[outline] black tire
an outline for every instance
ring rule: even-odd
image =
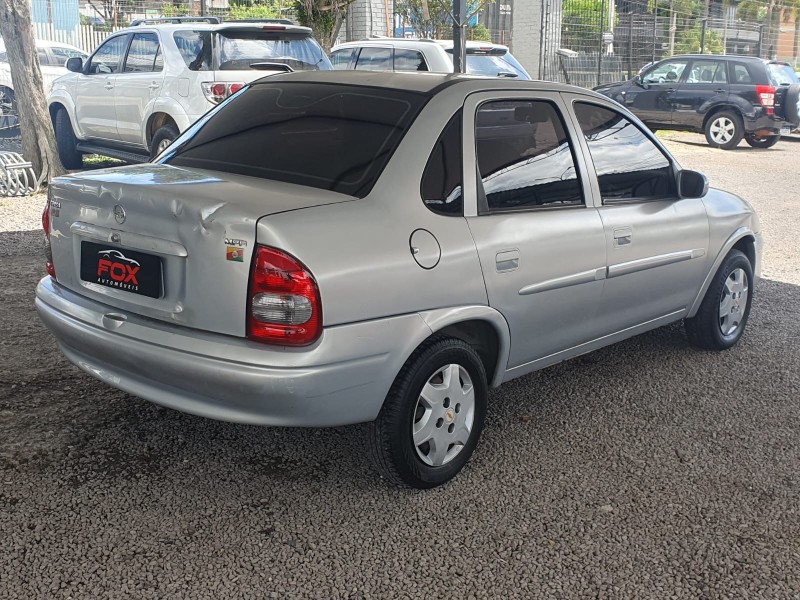
[[[789,86],[784,96],[783,102],[784,108],[784,112],[786,120],[796,125],[800,123],[800,84],[796,83]]]
[[[155,158],[160,152],[158,147],[167,141],[170,145],[179,135],[179,131],[175,125],[170,124],[163,126],[156,131],[151,141],[150,156],[151,160]],[[165,146],[162,150],[166,148]]]
[[[55,133],[58,152],[62,165],[68,170],[73,170],[83,168],[83,154],[77,150],[77,139],[75,135],[67,112],[63,109],[59,109],[55,118]]]
[[[7,87],[0,87],[0,138],[17,138],[20,134],[17,108],[14,91]]]
[[[743,335],[749,315],[754,291],[754,283],[752,265],[745,254],[737,250],[732,250],[724,260],[707,291],[699,309],[695,317],[683,321],[689,342],[700,349],[721,351],[733,347]],[[727,335],[723,332],[720,314],[722,302],[726,295],[731,295],[726,287],[726,283],[733,273],[741,268],[746,278],[745,283],[747,290],[745,306],[737,327]]]
[[[384,478],[395,484],[421,489],[428,489],[445,483],[457,475],[472,455],[482,431],[486,412],[488,386],[483,363],[474,349],[462,340],[448,337],[436,337],[425,343],[412,354],[396,377],[377,419],[370,426],[368,440],[374,462]],[[471,379],[474,396],[474,406],[472,426],[465,442],[453,457],[439,466],[426,465],[419,453],[425,452],[426,444],[421,444],[419,450],[413,439],[414,424],[423,422],[421,411],[427,412],[427,407],[418,406],[423,388],[444,367],[457,364],[460,372],[462,368]],[[447,440],[457,439],[458,432],[455,428],[469,420],[469,412],[449,396],[443,398],[429,414],[428,419],[436,429],[434,434]],[[427,451],[429,461],[436,450],[428,442]],[[454,444],[448,444],[445,453],[458,448]],[[459,376],[459,387],[464,385],[464,380]],[[440,410],[443,418],[437,418]]]
[[[781,136],[779,135],[766,136],[762,137],[757,137],[753,135],[746,135],[745,140],[747,144],[754,148],[760,148],[764,149],[773,147],[780,140]]]
[[[709,117],[705,126],[705,133],[706,139],[709,145],[716,148],[726,149],[731,149],[737,146],[741,141],[744,136],[744,125],[741,117],[737,112],[729,110],[722,110]],[[716,129],[720,127],[726,131],[730,131],[730,137],[725,136],[725,141],[720,139]]]
[[[648,125],[649,130],[655,135],[659,130],[658,129],[658,128],[649,127]]]

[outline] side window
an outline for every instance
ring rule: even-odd
[[[658,147],[632,122],[615,111],[595,104],[575,102],[575,112],[588,145],[598,178],[600,190],[604,203],[616,200],[649,200],[675,196],[675,182],[671,163]]]
[[[751,84],[753,80],[751,75],[749,71],[745,65],[741,63],[733,63],[733,79],[732,83],[743,84]]]
[[[362,47],[355,69],[360,70],[374,70],[390,71],[393,69],[392,60],[392,48]]]
[[[37,49],[37,54],[40,66],[51,66],[51,61],[46,49],[42,48]]]
[[[87,73],[91,74],[100,73],[106,74],[115,73],[118,71],[120,60],[125,50],[126,44],[128,38],[125,34],[111,38],[101,45],[92,57]]]
[[[151,72],[157,70],[161,70],[155,67],[156,59],[159,54],[159,41],[157,35],[153,33],[137,33],[133,37],[126,59],[123,72]]]
[[[584,204],[581,185],[576,172],[574,157],[562,120],[555,106],[548,101],[493,101],[482,104],[476,115],[476,142],[479,171],[488,209],[492,211],[527,209],[544,206],[575,206]]]
[[[207,71],[212,70],[212,51],[211,32],[207,31],[203,32],[187,30],[180,30],[173,33],[173,38],[186,65],[191,71]]]
[[[668,83],[677,82],[680,78],[687,65],[687,61],[683,60],[670,60],[657,65],[642,76],[642,81],[647,84],[662,83]]]
[[[421,192],[424,203],[434,212],[447,215],[463,215],[462,179],[462,111],[460,110],[451,119],[441,134],[435,145],[424,170],[421,185]]]
[[[331,62],[335,70],[344,70],[348,69],[351,60],[355,51],[355,48],[346,48],[335,51],[331,54]]]
[[[700,83],[704,84],[713,83],[727,83],[726,71],[724,62],[709,60],[694,60],[686,80],[686,84],[695,84]]]
[[[395,49],[394,54],[394,71],[427,71],[429,70],[423,55],[419,51],[408,49]]]
[[[51,46],[50,50],[56,61],[58,66],[64,67],[67,60],[74,57],[80,57],[85,62],[88,57],[85,53],[65,47]]]

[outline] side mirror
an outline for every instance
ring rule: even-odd
[[[632,83],[638,86],[640,86],[642,85],[642,81],[640,75],[636,74],[632,79]]]
[[[65,66],[69,71],[78,73],[83,71],[83,61],[81,57],[70,57],[66,62]]]
[[[683,199],[696,198],[702,198],[707,194],[709,187],[708,179],[701,173],[689,170],[680,170],[677,176],[678,196]]]

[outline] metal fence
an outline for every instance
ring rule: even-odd
[[[543,79],[558,81],[587,87],[630,78],[650,63],[675,54],[696,53],[735,54],[777,58],[796,63],[800,30],[794,23],[795,13],[800,13],[800,9],[774,8],[773,13],[765,12],[756,0],[751,0],[746,12],[731,2],[687,3],[676,0],[537,0],[543,2],[540,41],[539,76]],[[690,10],[679,10],[678,6],[688,6]]]

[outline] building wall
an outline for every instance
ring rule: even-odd
[[[340,36],[347,41],[359,40],[373,36],[391,36],[391,14],[389,18],[389,30],[387,31],[386,0],[357,0],[349,6],[347,19]],[[388,1],[390,12],[393,1]]]
[[[517,0],[513,6],[513,14],[511,50],[516,58],[533,77],[537,77],[539,72],[539,60],[540,34],[542,11],[542,2],[538,0]]]

